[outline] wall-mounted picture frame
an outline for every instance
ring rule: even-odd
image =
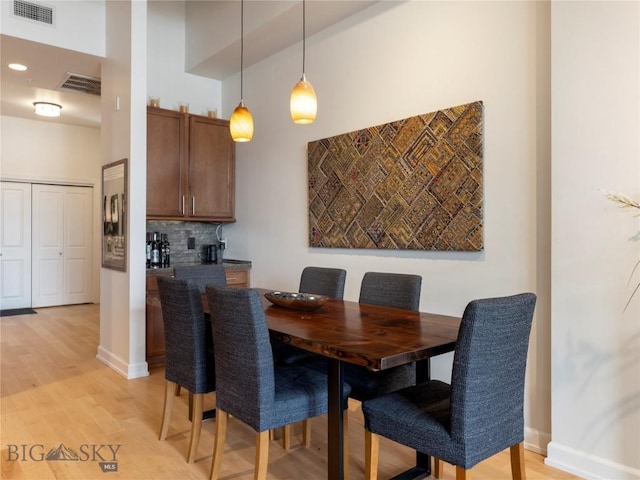
[[[103,166],[102,171],[102,216],[103,220],[102,247],[102,267],[125,272],[127,268],[127,217],[128,179],[128,159],[125,158]]]

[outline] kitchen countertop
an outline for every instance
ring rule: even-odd
[[[222,264],[226,270],[243,270],[250,269],[252,265],[251,261],[244,260],[230,259],[224,259]],[[167,268],[147,268],[146,271],[147,274],[154,274],[158,275],[167,274],[172,274],[175,266],[193,266],[202,265],[202,262],[188,262],[184,263],[177,263]]]

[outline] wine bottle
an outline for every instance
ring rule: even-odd
[[[146,235],[146,268],[150,268],[151,266],[151,257],[152,241],[152,237],[151,232],[147,232]]]
[[[151,254],[151,268],[159,268],[161,264],[160,263],[160,241],[158,237],[160,233],[154,232],[153,234]]]
[[[163,267],[165,268],[169,268],[170,266],[170,244],[168,240],[168,234],[164,234],[164,243],[165,253],[163,259]]]

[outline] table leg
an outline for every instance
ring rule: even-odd
[[[344,480],[344,453],[343,416],[343,363],[339,360],[330,358],[328,361],[328,480]]]
[[[429,455],[416,451],[416,465],[410,469],[392,478],[391,480],[418,480],[426,478],[431,475],[431,459]],[[416,379],[417,383],[421,383],[430,379],[430,360],[426,359],[418,362],[416,362]]]

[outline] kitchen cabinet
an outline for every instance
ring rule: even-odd
[[[156,273],[148,273],[146,279],[146,359],[149,367],[164,365],[165,355],[164,330],[161,306],[158,292],[157,279],[160,275],[172,275],[171,271]],[[225,268],[225,272],[227,281],[227,285],[231,286],[248,288],[250,285],[250,268],[235,264],[230,268]]]
[[[235,145],[229,134],[229,121],[152,107],[147,107],[147,219],[164,219],[230,222],[235,221]]]

